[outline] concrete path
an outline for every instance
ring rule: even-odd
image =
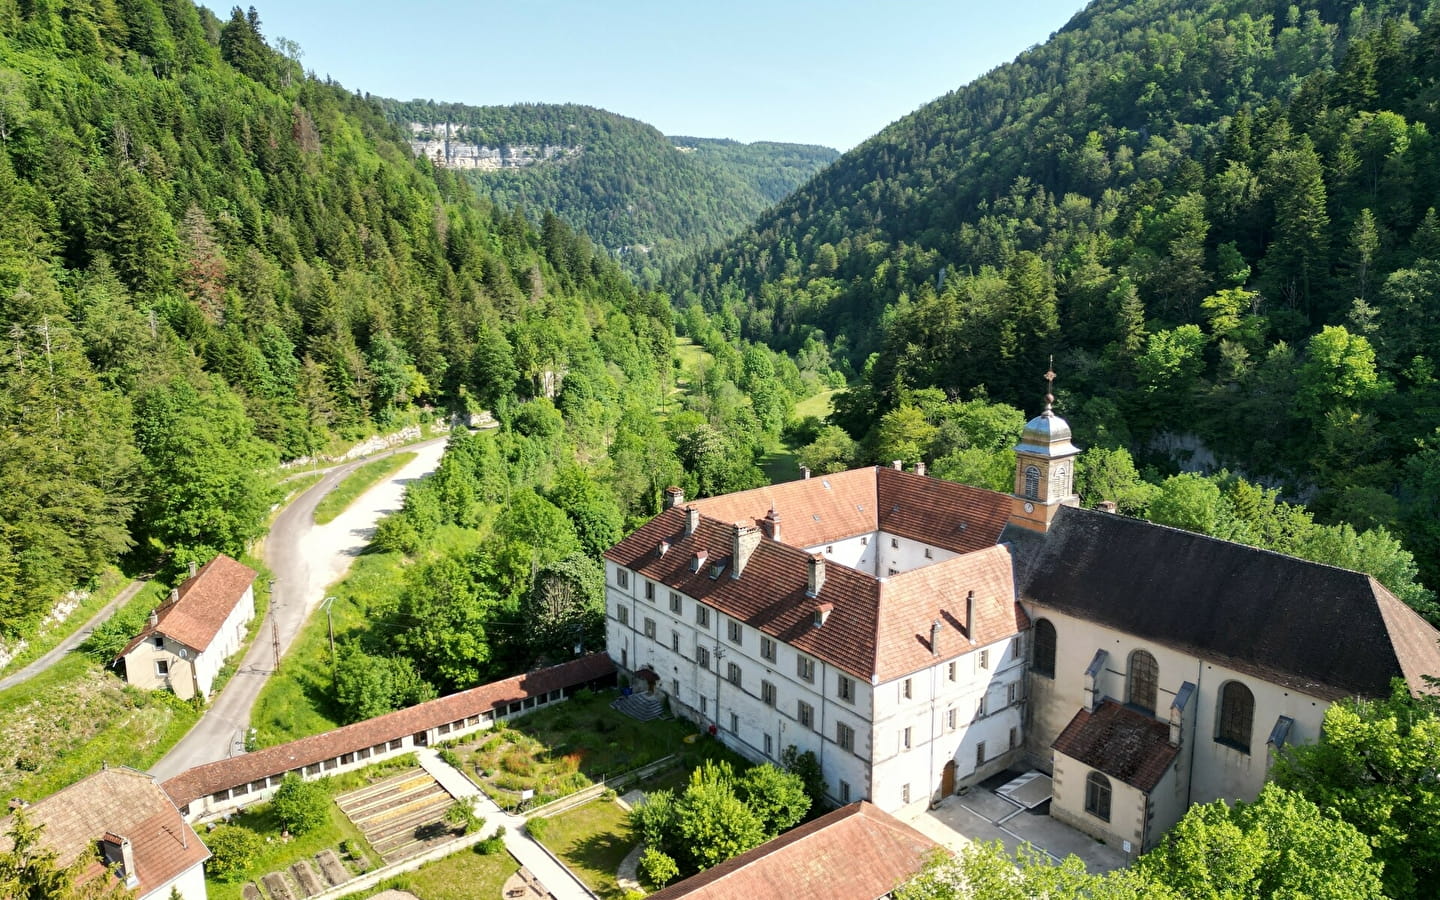
[[[278,515],[265,541],[263,556],[274,577],[267,619],[230,680],[189,733],[149,771],[163,781],[197,765],[244,753],[244,740],[255,701],[276,664],[275,641],[282,658],[312,612],[323,600],[328,587],[343,576],[368,543],[381,516],[400,509],[406,485],[436,469],[447,439],[443,437],[392,449],[333,468],[322,480],[299,496]],[[355,500],[340,516],[324,526],[315,526],[312,515],[318,502],[358,466],[397,452],[412,452],[418,455],[402,469]]]
[[[95,628],[136,595],[148,583],[146,578],[132,582],[118,593],[112,600],[56,647],[11,675],[0,680],[0,691],[6,690],[32,678],[54,665],[69,652],[78,648],[93,632]]]
[[[524,831],[525,817],[507,813],[501,809],[461,773],[440,759],[434,748],[421,748],[415,751],[420,765],[456,798],[474,798],[475,811],[485,818],[488,832],[491,825],[503,825],[506,829],[503,839],[507,850],[558,900],[594,900],[596,895]]]

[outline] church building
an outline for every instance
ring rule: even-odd
[[[1370,576],[1079,506],[1070,428],[1046,401],[1045,410],[1026,425],[1018,447],[1014,492],[1006,495],[891,467],[870,467],[686,503],[673,487],[666,510],[606,553],[607,649],[619,669],[751,760],[779,762],[786,747],[815,751],[835,804],[865,799],[888,811],[929,803],[1005,770],[1037,769],[1052,778],[1051,815],[1109,843],[1146,850],[1195,803],[1256,797],[1280,748],[1317,739],[1326,707],[1340,698],[1388,696],[1394,677],[1421,691],[1425,674],[1440,674],[1440,634]]]

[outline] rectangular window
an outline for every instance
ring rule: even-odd
[[[814,726],[814,710],[812,706],[800,700],[797,704],[797,719],[802,727],[813,730]]]
[[[768,733],[764,735],[764,754],[768,757],[773,755],[773,737]]]
[[[703,716],[708,713],[708,698],[702,695],[700,698],[700,711]]]
[[[672,696],[678,698],[680,691],[680,684],[678,679],[672,679]]]
[[[708,607],[697,603],[695,614],[695,619],[697,626],[708,630],[710,618],[710,611]]]
[[[739,721],[737,713],[732,712],[729,716],[730,727],[729,730],[733,733],[738,734],[739,726]]]
[[[761,695],[762,701],[769,706],[776,706],[776,686],[768,681],[762,681]]]
[[[840,799],[842,804],[849,804],[851,797],[851,787],[849,783],[842,780],[839,784]]]
[[[814,660],[804,656],[797,656],[797,676],[807,682],[813,683],[815,675],[815,665]]]
[[[1008,743],[1009,749],[1014,750],[1018,745],[1018,729],[1012,726],[1009,730],[1009,739]]]
[[[826,555],[832,555],[834,551],[833,550],[833,545],[827,545],[826,550]]]
[[[894,549],[898,549],[899,545],[898,538],[892,537],[890,541],[890,546]]]
[[[983,694],[982,694],[978,701],[976,715],[977,718],[985,717],[988,713],[988,696]]]
[[[681,595],[676,592],[672,591],[669,594],[669,608],[672,613],[679,614],[682,612],[682,600]]]
[[[169,672],[169,660],[157,660],[155,663],[155,667],[156,675],[162,677],[168,676]]]
[[[153,637],[153,643],[154,647],[159,648],[163,648],[164,644],[164,639],[162,635],[157,635]]]
[[[989,669],[989,649],[981,649],[979,657],[979,663],[981,669]]]
[[[736,663],[732,662],[727,664],[727,680],[734,685],[741,686],[742,675],[740,667]]]
[[[775,641],[767,637],[761,637],[761,654],[763,659],[774,662],[776,658],[776,648]]]
[[[913,693],[912,678],[906,678],[903,680],[902,695],[904,699],[912,699]]]
[[[643,628],[644,634],[647,638],[654,639],[656,635],[656,624],[654,620],[649,618],[645,618]]]
[[[837,692],[840,699],[854,704],[855,698],[854,680],[844,675],[838,675]]]
[[[894,576],[900,573],[897,568],[889,568],[887,574],[889,576]]]
[[[654,601],[655,597],[655,586],[653,582],[646,581],[644,588],[645,600]]]
[[[710,655],[709,650],[705,647],[697,645],[695,655],[696,662],[699,667],[708,670],[710,661]]]
[[[902,804],[909,804],[911,796],[910,783],[903,784],[901,794]]]
[[[946,717],[946,729],[953,732],[957,726],[957,711],[954,707],[947,710]]]
[[[953,682],[957,680],[957,663],[953,661],[947,665],[947,677],[949,681]]]
[[[926,547],[924,551],[924,557],[927,559],[933,559],[933,551],[931,547]]]
[[[740,622],[732,620],[727,620],[727,635],[729,640],[733,643],[740,645],[743,643],[743,628]]]
[[[628,607],[622,605],[617,606],[616,615],[617,619],[621,625],[628,625],[629,621]]]
[[[1017,682],[1013,682],[1007,685],[1007,705],[1014,706],[1020,701],[1020,684]]]
[[[680,635],[678,631],[672,631],[672,638],[671,645],[673,651],[678,653],[680,650]]]
[[[976,746],[976,769],[980,768],[986,761],[986,746],[984,741],[979,741]]]
[[[622,568],[616,570],[616,582],[619,587],[627,590],[629,586],[629,574],[628,570]]]
[[[854,744],[854,732],[853,728],[843,722],[837,722],[836,738],[837,742],[842,749],[853,752]]]
[[[901,737],[901,743],[902,749],[907,750],[912,748],[912,727],[905,727],[902,732]]]

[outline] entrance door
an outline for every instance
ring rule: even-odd
[[[940,793],[942,798],[948,797],[955,792],[955,782],[956,764],[953,759],[946,763],[942,771]]]
[[[424,747],[428,746],[428,731],[423,731],[414,734],[412,738],[413,745],[419,747]]]

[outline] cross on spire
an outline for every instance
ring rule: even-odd
[[[1052,406],[1054,401],[1053,390],[1053,382],[1056,378],[1056,374],[1053,370],[1053,353],[1049,358],[1049,368],[1043,377],[1047,382],[1047,392],[1045,398],[1045,412],[1048,413],[1052,411]]]

